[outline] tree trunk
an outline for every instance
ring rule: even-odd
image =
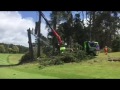
[[[31,37],[31,33],[30,29],[26,30],[28,31],[28,39],[29,47],[29,51],[31,58],[30,56],[32,62],[34,59],[33,53],[33,49]]]
[[[97,34],[96,35],[95,24],[95,11],[93,11],[93,17],[92,15],[93,20],[92,23],[93,23],[92,27],[92,31],[93,35],[92,33],[93,39],[94,40],[96,40]]]
[[[91,11],[90,14],[90,42],[92,39],[91,33],[92,21],[91,23],[92,20],[91,15]]]
[[[41,36],[40,34],[41,30],[40,31],[41,25],[41,12],[39,10],[39,20],[38,24],[39,22],[38,26],[38,30],[37,28],[38,32],[37,36],[39,37],[38,40],[38,48],[37,53],[37,57],[40,57],[41,55],[41,49],[42,51],[41,47],[40,43],[41,44],[40,40]]]
[[[54,25],[53,26],[54,30],[56,30],[57,20],[57,11],[55,12],[54,21]],[[53,45],[53,56],[54,54],[55,50],[55,46],[56,40],[55,42],[56,39],[55,38],[57,37],[53,36],[53,41],[52,39]]]

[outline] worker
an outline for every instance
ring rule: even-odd
[[[108,49],[106,45],[104,49],[105,55],[107,55],[108,51]]]
[[[63,43],[60,47],[60,53],[64,53],[64,52],[66,48],[64,44]]]
[[[96,48],[97,54],[99,54],[100,48],[99,44],[97,42]]]

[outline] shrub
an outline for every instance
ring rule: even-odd
[[[80,60],[82,60],[86,58],[86,56],[87,56],[85,51],[81,50],[79,50],[76,55],[78,56],[76,57]]]
[[[115,38],[112,42],[112,49],[115,53],[116,52],[120,51],[120,37],[117,36],[116,39]]]
[[[49,65],[50,63],[50,59],[48,58],[40,58],[39,60],[39,64],[45,66]]]
[[[61,57],[57,57],[57,56],[53,58],[40,58],[39,60],[39,64],[45,66],[52,65],[56,65],[63,64],[63,60],[62,62]]]
[[[108,46],[108,53],[111,53],[112,52],[112,48],[109,48]]]
[[[51,61],[52,64],[50,65],[56,65],[63,64],[64,63],[61,58],[62,57],[58,56],[53,59]]]
[[[112,51],[112,49],[108,47],[108,53],[111,53]],[[105,52],[104,51],[104,48],[100,50],[101,53]]]
[[[27,63],[32,61],[31,58],[30,53],[28,52],[24,54],[20,60],[19,64]]]
[[[49,58],[40,58],[39,61],[40,65],[46,66],[51,65],[57,65],[65,63],[75,62],[79,62],[83,60],[89,60],[93,58],[95,56],[86,55],[86,52],[81,50],[77,51],[76,53],[72,52],[71,53],[68,51],[64,52],[64,53],[57,56],[56,56]]]
[[[52,54],[52,47],[44,47],[43,49],[43,53],[47,56],[51,56]]]
[[[75,55],[74,53],[66,52],[61,55],[61,60],[66,63],[73,62],[77,61],[76,60]]]

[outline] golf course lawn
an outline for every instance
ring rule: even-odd
[[[108,61],[108,56],[103,53],[100,53],[98,57],[97,55],[96,58],[90,60],[84,61],[77,63],[69,63],[61,65],[50,66],[44,67],[40,67],[40,65],[36,62],[32,63],[32,64],[30,63],[22,65],[14,66],[5,66],[7,65],[16,64],[18,63],[20,59],[23,54],[0,54],[0,79],[119,79],[120,77],[120,62],[112,62]],[[120,52],[116,52],[107,54],[111,57],[116,57],[116,58],[120,57]]]

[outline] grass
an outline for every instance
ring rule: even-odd
[[[0,54],[0,65],[5,65],[16,64],[20,61],[19,60],[23,54]]]
[[[22,65],[10,67],[1,67],[0,70],[0,78],[8,78],[17,79],[15,78],[22,79],[35,79],[33,78],[42,79],[119,79],[120,77],[120,62],[110,62],[106,60],[108,59],[107,55],[104,55],[104,53],[100,53],[100,55],[95,58],[91,60],[85,61],[83,61],[79,63],[70,63],[62,65],[57,65],[53,66],[43,67],[41,68],[38,63],[35,62],[31,64],[30,63]],[[10,54],[4,54],[2,58],[5,60],[5,57],[6,59],[9,55],[9,64],[17,63],[19,59],[22,55],[16,54],[8,55]],[[108,55],[112,57],[120,57],[120,52],[117,52],[113,53],[109,53]],[[6,61],[3,61],[0,57],[0,64],[8,64],[8,62]],[[0,56],[1,57],[1,53]]]
[[[8,65],[9,63],[8,62],[9,54],[0,54],[0,65]]]
[[[15,64],[19,63],[20,58],[24,55],[22,54],[13,54],[9,56],[9,61],[8,59],[9,63],[10,64]]]

